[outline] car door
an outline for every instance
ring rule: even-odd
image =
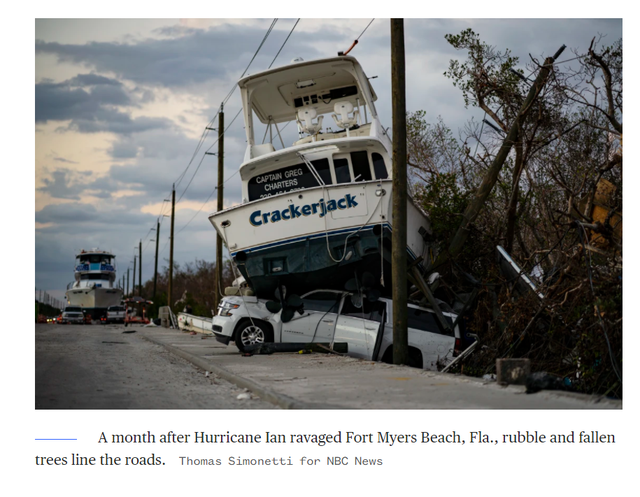
[[[409,346],[414,347],[420,350],[422,354],[424,369],[436,370],[438,362],[445,362],[451,359],[455,344],[455,339],[453,329],[449,330],[442,330],[433,311],[410,304],[408,306],[408,330]],[[449,316],[445,315],[445,319],[451,324],[453,322]]]
[[[296,313],[290,321],[282,324],[282,342],[299,343],[320,342],[330,342],[333,336],[338,312],[342,301],[344,292],[328,290],[316,290],[302,296],[303,308],[303,314]]]
[[[353,299],[348,294],[344,300],[337,323],[334,342],[346,342],[348,346],[348,355],[368,360],[374,360],[380,346],[381,334],[385,308],[383,302],[370,302],[365,299]],[[357,301],[357,306],[353,304]]]

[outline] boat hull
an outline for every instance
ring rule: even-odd
[[[297,294],[319,288],[344,289],[345,283],[356,276],[360,278],[365,271],[371,273],[377,281],[385,280],[389,282],[392,220],[390,214],[391,180],[374,181],[321,187],[292,192],[241,205],[210,216],[210,220],[225,241],[232,257],[241,273],[259,297],[272,298],[276,288],[281,284]],[[427,253],[430,246],[424,236],[429,230],[428,220],[412,203],[408,201],[408,257],[412,260]]]
[[[118,288],[84,287],[73,287],[66,292],[67,305],[72,306],[80,306],[95,318],[105,315],[107,308],[111,306],[120,305],[122,300],[122,291]]]

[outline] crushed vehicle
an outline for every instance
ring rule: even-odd
[[[251,345],[270,342],[281,343],[332,343],[344,342],[348,344],[348,355],[368,360],[392,362],[393,340],[392,300],[375,296],[371,301],[358,293],[336,290],[315,290],[298,297],[293,295],[279,302],[262,300],[254,296],[243,295],[223,297],[212,323],[212,330],[218,341],[228,345],[232,340],[241,352]],[[446,366],[463,348],[462,332],[459,325],[453,326],[458,315],[450,312],[442,312],[449,325],[448,329],[444,329],[437,319],[433,310],[409,303],[408,308],[408,327],[409,365],[423,369],[436,370]]]
[[[85,316],[83,310],[80,306],[69,306],[64,309],[61,318],[61,324],[85,324]]]

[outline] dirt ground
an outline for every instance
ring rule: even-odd
[[[137,333],[122,333],[133,329],[119,325],[71,325],[35,324],[35,408],[40,409],[217,409],[270,409],[274,406],[212,374],[196,368],[188,362],[167,352],[164,348],[146,341]],[[246,394],[247,399],[237,399],[240,394]]]

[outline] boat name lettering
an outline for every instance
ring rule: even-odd
[[[284,174],[284,178],[290,178],[303,175],[304,171],[300,167],[293,169],[287,169],[273,173],[269,173],[259,176],[255,177],[254,179],[257,184],[261,184],[270,182],[274,182],[282,180]]]
[[[264,189],[267,191],[274,190],[279,190],[283,188],[287,188],[294,187],[298,186],[298,181],[294,177],[294,179],[275,182],[276,183],[269,183],[264,185]]]
[[[273,223],[283,220],[289,220],[304,216],[308,216],[314,214],[318,214],[320,218],[324,217],[327,213],[339,209],[346,209],[358,206],[354,195],[348,194],[338,200],[332,199],[325,203],[325,199],[319,199],[318,203],[313,203],[300,206],[292,204],[282,210],[278,210],[264,213],[260,210],[254,211],[250,216],[249,221],[254,226],[260,226],[264,224]]]

